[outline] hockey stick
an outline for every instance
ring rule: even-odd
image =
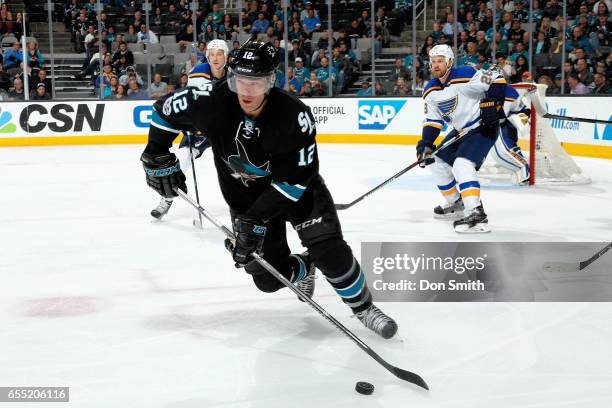
[[[597,119],[582,118],[558,115],[547,113],[543,115],[544,118],[555,119],[565,120],[572,121],[590,123],[599,124],[603,124],[612,125],[612,121],[603,120]]]
[[[193,153],[192,148],[193,150],[191,135],[189,132],[185,132],[185,135],[188,139],[189,149],[190,153],[190,157],[192,169],[192,173],[194,182],[194,186],[196,197],[197,203],[200,203],[199,195],[198,186],[195,168],[194,161]],[[199,229],[203,229],[202,216],[198,211],[199,222],[199,226],[198,224]],[[197,221],[194,218],[193,225],[196,226]]]
[[[322,307],[306,295],[286,278],[276,269],[258,254],[254,252],[250,255],[264,268],[298,296],[302,300],[307,303],[312,307],[323,317],[352,340],[364,351],[376,361],[398,378],[411,383],[428,390],[429,388],[425,381],[417,374],[394,366],[387,362],[358,337],[331,315]],[[192,206],[197,209],[199,213],[207,219],[225,234],[230,240],[235,241],[235,235],[211,214],[185,193],[178,188],[174,191]]]
[[[373,188],[364,194],[358,197],[350,203],[346,204],[335,204],[336,210],[343,210],[347,209],[351,207],[373,193],[404,174],[418,165],[430,159],[432,157],[428,157],[422,160],[418,160],[413,163],[392,176]],[[467,132],[462,131],[455,136],[436,148],[431,155],[433,156],[441,150],[463,137]]]
[[[583,261],[577,262],[561,263],[563,262],[551,262],[545,263],[543,267],[545,271],[552,272],[575,272],[580,271],[584,269],[594,262],[612,248],[612,242],[604,247],[598,252],[588,259]]]

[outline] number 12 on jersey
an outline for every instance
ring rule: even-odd
[[[302,148],[299,153],[300,157],[299,166],[306,166],[312,163],[314,154],[315,146],[316,146],[314,143],[307,148],[306,147]]]

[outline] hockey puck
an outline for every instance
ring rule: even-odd
[[[374,385],[370,383],[361,381],[356,383],[355,390],[359,393],[366,395],[369,395],[373,393],[374,389]]]

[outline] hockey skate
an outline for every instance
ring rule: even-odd
[[[463,218],[459,220],[454,221],[454,228],[457,233],[485,233],[490,232],[488,225],[488,221],[486,213],[484,211],[482,204],[475,208],[467,215]]]
[[[308,252],[304,252],[303,254],[292,254],[291,257],[296,260],[299,267],[299,273],[294,279],[294,285],[310,298],[313,296],[315,287],[316,271],[314,264],[311,261]],[[302,299],[298,297],[299,301],[303,301]]]
[[[355,315],[364,325],[366,327],[370,329],[385,339],[390,339],[395,335],[398,329],[397,323],[393,319],[386,315],[378,308],[373,303],[370,307],[360,312],[355,313]]]
[[[463,216],[464,205],[461,196],[456,201],[452,203],[448,203],[441,206],[436,206],[434,209],[434,218],[443,219],[455,219],[459,218]]]
[[[165,198],[161,198],[160,202],[156,208],[151,211],[151,216],[159,220],[166,214],[167,214],[173,202],[172,200],[169,200]]]

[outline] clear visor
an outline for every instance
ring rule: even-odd
[[[230,69],[228,73],[227,81],[230,90],[242,96],[258,96],[267,94],[274,85],[275,79],[275,74],[273,73],[264,77],[257,77],[239,74],[237,74]]]

